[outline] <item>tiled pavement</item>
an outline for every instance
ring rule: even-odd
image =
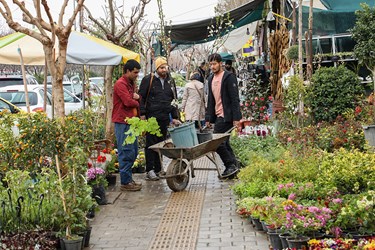
[[[202,178],[193,178],[185,192],[191,192],[201,189],[205,189],[200,215],[199,225],[191,231],[192,237],[190,238],[193,242],[187,247],[176,247],[167,243],[163,245],[164,240],[157,241],[157,230],[160,230],[161,219],[168,216],[164,211],[170,212],[169,205],[174,196],[182,194],[178,193],[173,194],[164,180],[156,181],[144,181],[144,174],[134,174],[135,181],[142,181],[143,189],[139,192],[118,192],[118,186],[109,192],[109,200],[114,200],[113,204],[102,206],[92,222],[93,226],[90,243],[90,249],[97,250],[101,249],[112,250],[123,249],[135,250],[158,249],[199,249],[236,250],[244,249],[265,250],[269,249],[267,238],[265,234],[256,231],[247,220],[240,218],[235,212],[235,198],[229,188],[233,181],[222,181],[217,178],[217,173],[213,171],[202,171],[207,173],[203,179],[204,183],[197,183],[197,179],[202,182]],[[174,224],[173,230],[181,230],[182,226]],[[168,239],[179,234],[171,229],[172,235]],[[183,207],[190,204],[182,204]],[[178,211],[184,211],[181,207]]]

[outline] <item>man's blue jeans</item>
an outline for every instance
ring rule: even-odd
[[[124,144],[125,139],[129,135],[124,135],[129,129],[130,125],[126,124],[119,123],[115,123],[115,132],[117,143],[118,155],[119,169],[121,182],[122,186],[132,182],[132,167],[136,159],[138,152],[138,144],[137,140],[132,144]]]

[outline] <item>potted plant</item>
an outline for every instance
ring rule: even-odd
[[[107,187],[108,183],[105,178],[106,174],[105,170],[101,168],[97,167],[90,167],[89,169],[88,167],[86,174],[87,182],[92,188],[92,197],[96,200],[99,205],[106,205],[107,203],[105,191],[105,187]]]
[[[320,208],[316,206],[305,206],[296,203],[290,200],[288,200],[285,205],[284,208],[286,212],[286,222],[285,226],[288,231],[292,236],[287,239],[290,248],[295,248],[299,249],[303,246],[307,247],[307,241],[311,238],[309,237],[315,238],[314,233],[324,228],[327,222],[331,217],[331,210],[324,207]],[[306,236],[311,235],[313,236]]]
[[[111,159],[108,163],[105,170],[106,172],[106,179],[108,183],[109,186],[113,186],[116,185],[116,181],[117,177],[114,173],[118,173],[119,169],[118,170],[119,166],[118,159],[116,150],[112,150],[110,151]],[[104,148],[105,152],[108,152],[109,150]]]

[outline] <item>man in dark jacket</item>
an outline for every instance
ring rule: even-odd
[[[217,53],[210,55],[208,59],[212,73],[208,79],[208,100],[206,117],[206,121],[208,126],[212,123],[214,123],[214,133],[224,133],[231,129],[233,126],[237,127],[239,122],[242,117],[240,110],[240,104],[237,80],[236,76],[232,73],[222,69],[222,59],[220,55]],[[218,153],[225,166],[225,169],[221,176],[225,178],[233,176],[238,170],[236,159],[228,139],[219,146],[216,152]]]
[[[178,124],[178,111],[177,107],[173,105],[173,101],[176,99],[176,95],[172,81],[168,73],[168,67],[166,59],[162,57],[158,57],[155,61],[156,72],[142,78],[140,86],[139,93],[141,97],[140,109],[141,113],[141,119],[147,119],[151,117],[155,117],[160,127],[161,132],[163,136],[159,137],[151,134],[146,134],[146,152],[145,150],[147,179],[150,180],[159,180],[158,174],[163,173],[162,165],[158,153],[148,148],[149,147],[166,139],[167,133],[167,128],[171,121],[176,124]]]
[[[135,116],[139,116],[139,101],[140,97],[136,92],[136,82],[141,66],[136,60],[128,60],[124,66],[124,75],[117,80],[114,86],[113,99],[112,121],[115,125],[115,132],[117,143],[119,168],[121,183],[121,190],[126,191],[139,191],[142,187],[141,183],[136,183],[132,178],[132,167],[137,156],[138,152],[138,145],[136,140],[133,144],[123,145],[127,135],[125,134],[129,129],[130,125],[126,123],[125,119],[134,117]]]

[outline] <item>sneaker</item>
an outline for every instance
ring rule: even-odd
[[[234,165],[231,165],[227,167],[226,168],[222,174],[222,177],[225,178],[229,177],[233,175],[237,172],[238,172],[238,168]]]
[[[129,183],[124,185],[121,185],[120,189],[122,190],[120,191],[140,191],[142,189],[142,185],[138,185],[133,181]]]
[[[159,177],[167,175],[165,174],[167,173],[163,170],[162,170],[157,173],[155,174]]]
[[[150,170],[152,171],[147,172],[146,177],[147,180],[155,181],[159,180],[159,177],[155,174],[154,170]]]
[[[142,183],[138,182],[135,182],[133,179],[132,182],[130,182],[137,186],[142,186]]]

